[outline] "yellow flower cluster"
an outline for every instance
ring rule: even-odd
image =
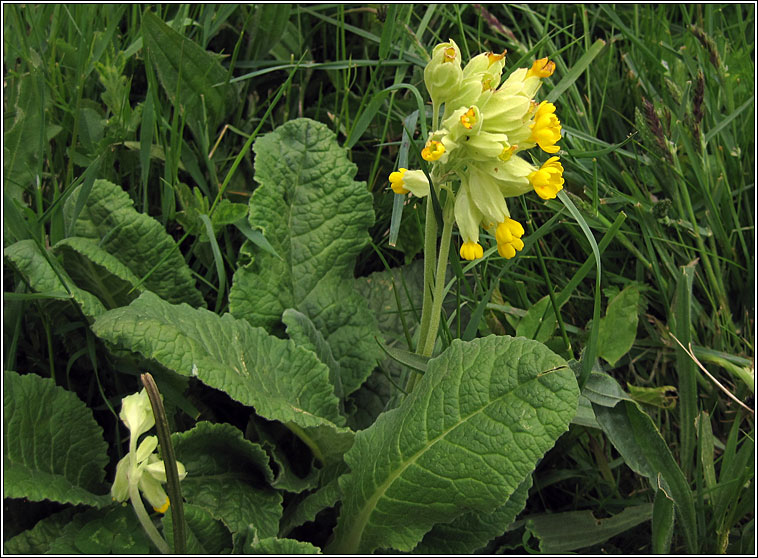
[[[453,193],[455,197],[455,219],[463,241],[459,254],[466,260],[481,258],[484,250],[479,243],[479,227],[493,231],[500,256],[510,259],[524,247],[522,225],[510,218],[505,198],[520,195],[534,189],[542,199],[553,199],[563,187],[563,168],[557,156],[552,156],[538,168],[515,154],[537,146],[551,156],[559,151],[561,128],[554,104],[547,101],[538,104],[533,99],[543,80],[553,74],[556,65],[546,57],[535,61],[531,68],[517,68],[501,83],[506,54],[482,53],[472,58],[465,67],[461,67],[461,53],[457,44],[452,39],[435,47],[424,72],[425,84],[432,100],[435,128],[441,108],[440,127],[431,133],[421,153],[423,159],[432,163],[431,175],[436,184],[447,184],[451,178],[458,178],[460,185]],[[429,194],[429,182],[423,171],[402,169],[389,175],[392,189],[397,194],[409,193],[421,197]]]

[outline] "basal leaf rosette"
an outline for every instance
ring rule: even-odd
[[[554,73],[555,64],[547,58],[536,60],[530,68],[517,68],[501,83],[506,54],[482,53],[474,57],[461,69],[460,48],[451,40],[435,47],[432,58],[425,70],[425,83],[432,99],[434,127],[438,126],[438,115],[444,104],[440,126],[431,133],[421,153],[423,159],[430,163],[430,175],[435,188],[448,190],[455,198],[455,219],[463,241],[460,251],[461,258],[472,260],[483,257],[483,248],[479,241],[479,230],[484,227],[496,238],[499,255],[509,260],[523,249],[523,226],[511,218],[505,199],[533,190],[543,199],[553,199],[563,187],[563,169],[558,156],[552,156],[538,167],[516,154],[537,147],[551,156],[560,151],[561,127],[554,104],[548,101],[536,102],[534,98],[543,81]],[[425,197],[430,191],[429,178],[421,171],[401,168],[390,175],[390,186],[395,193]]]

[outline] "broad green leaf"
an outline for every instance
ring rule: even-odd
[[[91,555],[126,554],[153,554],[155,550],[141,526],[131,506],[124,504],[111,506],[105,510],[89,510],[83,513],[76,514],[51,544],[47,552],[49,554],[82,554]]]
[[[185,304],[171,305],[150,292],[145,292],[127,307],[111,310],[96,320],[93,330],[97,335],[117,345],[140,353],[185,376],[194,376],[210,387],[221,390],[240,403],[254,407],[258,414],[270,420],[279,421],[294,429],[319,459],[327,459],[337,449],[345,450],[352,442],[352,433],[347,429],[337,427],[345,421],[338,411],[338,401],[328,380],[328,370],[311,352],[297,346],[291,341],[276,338],[242,320],[228,314],[221,316],[204,309],[195,309]]]
[[[663,489],[674,502],[689,553],[695,553],[697,548],[697,527],[693,495],[682,471],[674,458],[668,445],[651,419],[634,401],[624,400],[612,407],[593,405],[597,420],[614,446],[631,469],[642,476],[647,477],[652,487],[657,490]]]
[[[4,87],[7,102],[14,103],[4,108],[3,165],[3,189],[11,198],[21,202],[23,192],[36,186],[36,178],[41,169],[42,151],[45,137],[44,101],[44,80],[41,72],[32,72],[31,74],[10,82],[12,88],[18,91],[9,102],[9,91]]]
[[[215,519],[211,513],[201,507],[190,504],[184,504],[184,513],[186,525],[186,548],[188,554],[215,555],[229,552],[232,547],[232,537],[230,532],[221,521]],[[170,548],[174,548],[174,542],[171,512],[171,506],[161,519],[163,531]]]
[[[182,494],[188,503],[208,511],[214,518],[219,519],[233,532],[245,529],[248,524],[253,524],[261,536],[276,536],[281,512],[281,495],[269,486],[274,476],[269,467],[269,459],[262,447],[244,439],[241,431],[230,425],[200,422],[190,431],[172,434],[172,440],[177,458],[186,468],[188,476],[181,482]]]
[[[249,526],[244,532],[236,533],[234,539],[234,543],[233,554],[245,554],[264,555],[268,554],[277,555],[310,554],[321,554],[320,549],[307,542],[298,541],[293,539],[281,539],[274,537],[268,537],[260,538],[255,530],[254,526]]]
[[[526,315],[519,322],[516,329],[517,335],[536,340],[543,343],[550,339],[557,326],[557,321],[550,298],[546,295],[536,303],[528,310]]]
[[[57,502],[102,507],[110,503],[111,499],[104,484],[104,467],[108,462],[107,445],[103,439],[101,428],[95,421],[90,410],[74,394],[59,387],[51,380],[32,374],[21,375],[11,371],[4,371],[4,406],[3,425],[4,497],[26,498],[32,501],[50,500]]]
[[[4,554],[13,554],[40,555],[46,553],[49,549],[53,541],[60,537],[64,528],[71,523],[72,516],[77,512],[76,508],[71,507],[40,520],[33,527],[5,541],[3,547]],[[7,508],[5,513],[8,513]]]
[[[635,284],[624,289],[610,300],[605,317],[601,318],[598,343],[598,355],[604,359],[612,366],[630,350],[636,338],[638,319],[639,289]]]
[[[471,511],[460,516],[450,523],[441,523],[436,525],[425,536],[419,545],[413,550],[413,554],[472,554],[486,546],[491,539],[503,534],[516,517],[523,509],[526,504],[529,489],[532,485],[532,477],[530,473],[521,483],[518,488],[507,500],[504,504],[492,511],[481,512]]]
[[[560,554],[602,543],[610,538],[651,519],[653,508],[652,503],[626,507],[622,512],[607,518],[597,519],[590,510],[535,515],[524,518],[526,522],[526,529],[534,536],[538,538],[540,551],[549,554]]]
[[[369,242],[368,229],[374,222],[371,196],[363,183],[353,181],[357,167],[347,159],[345,150],[338,146],[332,132],[323,124],[307,119],[298,119],[287,123],[254,143],[256,179],[260,184],[250,199],[249,221],[252,227],[261,229],[279,257],[259,250],[250,266],[237,270],[229,297],[230,309],[234,315],[271,330],[279,325],[285,308],[294,308],[308,317],[323,336],[340,366],[342,385],[345,395],[354,391],[365,381],[381,355],[374,339],[379,335],[374,316],[368,309],[365,299],[356,292],[353,277],[356,257]]]
[[[69,237],[58,242],[54,248],[56,252],[63,255],[63,265],[77,285],[93,294],[110,309],[127,305],[143,291],[143,287],[137,287],[140,279],[115,256],[100,247],[99,243],[91,239],[79,237]]]
[[[279,536],[286,536],[296,527],[308,522],[314,521],[319,512],[336,505],[341,497],[341,492],[338,480],[340,475],[346,472],[347,468],[343,461],[326,467],[320,476],[320,487],[304,497],[301,501],[290,503],[285,510],[280,523]]]
[[[626,400],[631,400],[631,398],[611,376],[603,372],[592,371],[582,391],[582,395],[586,397],[591,403],[607,407],[614,407],[619,401]]]
[[[129,195],[120,187],[106,180],[98,179],[94,183],[87,199],[83,200],[82,209],[75,223],[71,224],[79,196],[82,191],[80,186],[69,196],[64,205],[64,214],[72,236],[84,237],[96,241],[102,249],[116,258],[136,276],[144,281],[144,287],[171,302],[186,302],[194,306],[205,305],[202,296],[195,286],[190,270],[173,238],[165,231],[159,222],[147,215],[137,212]]]
[[[329,380],[334,386],[335,395],[341,400],[344,395],[341,383],[340,366],[334,357],[329,345],[310,319],[304,314],[292,308],[283,311],[282,320],[286,327],[288,336],[298,345],[315,353],[319,360],[329,368]]]
[[[379,547],[410,551],[436,523],[447,523],[467,512],[489,512],[505,502],[534,468],[537,462],[567,428],[576,411],[578,392],[575,376],[565,361],[537,342],[520,338],[490,336],[467,342],[455,341],[439,356],[429,361],[427,371],[412,393],[396,409],[382,414],[372,426],[356,434],[355,443],[344,457],[352,472],[340,478],[344,498],[334,540],[327,551],[343,553],[368,553]]]
[[[4,253],[21,274],[28,285],[37,293],[44,293],[64,299],[71,298],[80,307],[83,314],[91,319],[105,311],[103,304],[96,296],[76,286],[72,279],[61,269],[54,269],[50,262],[40,250],[33,240],[26,239],[5,248]]]
[[[250,553],[257,554],[291,555],[294,554],[321,554],[320,549],[310,543],[292,539],[264,538],[250,545],[249,549]]]
[[[233,85],[226,84],[227,72],[219,62],[219,56],[208,52],[195,42],[185,37],[167,25],[151,12],[147,11],[143,14],[142,27],[143,44],[164,90],[176,109],[184,112],[188,124],[197,138],[201,138],[204,134],[213,135],[225,116],[234,110],[237,101]]]

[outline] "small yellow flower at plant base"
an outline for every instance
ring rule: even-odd
[[[483,257],[483,250],[482,246],[475,242],[464,242],[460,249],[460,255],[462,259],[469,260],[474,260]]]
[[[559,157],[550,157],[539,169],[529,174],[528,178],[536,192],[542,199],[553,199],[563,187],[564,180],[562,174],[564,169],[559,161]]]
[[[555,63],[551,61],[546,57],[534,61],[532,67],[528,70],[526,78],[530,77],[535,76],[542,78],[550,77],[554,73],[555,69]]]
[[[534,117],[534,122],[531,127],[532,133],[529,141],[537,144],[546,152],[552,154],[559,151],[559,146],[555,145],[561,138],[561,125],[559,120],[555,114],[556,106],[547,101],[543,101],[538,107]]]
[[[410,191],[404,187],[403,182],[403,176],[408,170],[404,168],[399,168],[399,170],[393,172],[389,175],[389,179],[391,187],[395,194],[406,194]]]
[[[427,178],[423,171],[419,170],[409,170],[401,167],[398,171],[392,172],[389,176],[389,180],[393,191],[397,194],[407,194],[409,192],[418,197],[423,197],[429,194],[429,183]]]
[[[525,245],[521,239],[524,233],[523,225],[512,219],[506,218],[503,222],[498,225],[495,235],[498,248],[498,252],[503,258],[510,259],[516,255],[516,251],[521,251]]]
[[[438,141],[430,140],[422,150],[421,154],[423,159],[430,162],[437,161],[445,152],[445,148],[443,144]]]

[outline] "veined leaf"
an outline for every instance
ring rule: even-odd
[[[342,476],[340,483],[344,497],[340,516],[329,552],[350,553],[368,553],[379,547],[410,551],[435,524],[450,522],[466,512],[488,512],[503,504],[535,467],[537,462],[567,428],[576,411],[578,396],[576,379],[566,362],[539,343],[521,338],[490,336],[469,342],[454,341],[440,356],[430,360],[426,373],[413,391],[399,407],[380,416],[371,427],[356,434],[354,446],[344,455],[352,473]]]
[[[111,502],[110,494],[103,495],[104,468],[108,461],[107,450],[100,426],[96,423],[90,410],[74,394],[59,387],[51,380],[32,374],[21,375],[11,371],[4,371],[3,459],[4,463],[4,497],[25,498],[34,501],[50,500],[57,502],[103,507]]]
[[[336,426],[345,422],[338,409],[338,401],[328,380],[328,369],[311,352],[295,345],[292,341],[275,338],[264,331],[228,314],[221,316],[204,309],[195,309],[185,304],[173,306],[147,290],[128,306],[107,312],[95,321],[93,329],[97,335],[113,343],[140,353],[183,375],[196,377],[209,386],[224,391],[240,403],[254,407],[258,415],[285,423],[298,434],[320,460],[328,460],[333,447],[347,449],[351,443],[352,431]]]
[[[506,529],[523,509],[526,504],[529,489],[532,485],[532,477],[531,472],[522,482],[517,489],[507,500],[504,504],[492,511],[485,512],[471,511],[460,516],[450,523],[441,523],[434,526],[432,530],[427,533],[419,545],[413,550],[413,554],[471,554],[485,547],[490,540],[504,533]]]
[[[186,532],[187,537],[186,544],[188,554],[216,555],[229,552],[232,546],[232,538],[231,534],[221,521],[217,520],[204,508],[190,504],[184,504],[184,510],[185,520],[188,528]],[[172,525],[172,509],[170,506],[166,513],[161,519],[163,531],[170,548],[174,548],[174,539]]]
[[[256,526],[259,536],[276,536],[282,511],[281,505],[282,495],[269,486],[273,479],[273,474],[269,467],[269,457],[260,445],[245,440],[241,431],[230,425],[200,422],[190,431],[172,434],[172,440],[177,458],[187,469],[187,477],[181,482],[182,492],[188,503],[208,511],[214,518],[219,519],[233,532],[244,530],[250,522]]]
[[[225,115],[232,111],[237,104],[233,86],[224,83],[227,77],[227,72],[219,62],[219,56],[208,52],[195,42],[183,36],[160,20],[154,13],[147,11],[143,14],[142,31],[144,46],[148,51],[150,59],[157,72],[160,82],[169,98],[176,108],[184,111],[189,125],[196,137],[201,137],[205,128],[213,134]]]
[[[229,298],[230,309],[235,316],[244,318],[254,325],[271,329],[279,325],[285,308],[294,308],[309,318],[327,342],[340,367],[342,385],[345,395],[355,391],[368,376],[381,355],[374,339],[379,335],[375,319],[363,298],[355,291],[353,274],[356,257],[369,241],[367,230],[374,222],[371,196],[363,183],[353,181],[356,169],[336,142],[333,134],[325,125],[308,119],[297,119],[256,140],[255,146],[255,178],[260,184],[251,197],[249,219],[251,226],[261,230],[280,258],[262,250],[257,253],[251,265],[236,272]]]
[[[118,554],[123,555],[156,553],[156,550],[141,527],[133,509],[126,505],[114,505],[104,510],[90,510],[75,515],[61,530],[59,536],[52,541],[46,553],[61,555],[101,555]]]
[[[624,355],[630,350],[636,338],[638,318],[639,287],[634,285],[625,288],[609,301],[605,317],[601,318],[598,342],[598,355],[604,359],[613,366]]]
[[[94,294],[111,309],[127,305],[142,292],[143,288],[136,287],[139,283],[139,278],[115,256],[104,250],[95,240],[79,237],[70,237],[62,240],[55,245],[55,252],[63,254],[65,268],[74,281],[81,287]]]
[[[4,254],[18,270],[32,289],[38,293],[47,293],[51,296],[60,296],[60,298],[72,298],[80,307],[83,314],[91,319],[105,311],[103,304],[98,298],[89,292],[77,287],[69,276],[61,269],[55,270],[50,262],[40,250],[33,240],[27,239],[15,243],[5,249]]]
[[[195,286],[190,270],[173,238],[165,231],[159,222],[147,215],[137,212],[129,195],[120,187],[106,180],[99,179],[95,181],[75,223],[71,224],[79,196],[82,190],[79,186],[69,197],[64,204],[64,215],[73,236],[88,238],[97,241],[101,248],[116,258],[136,276],[143,280],[144,287],[172,303],[186,302],[194,306],[205,305],[202,296]],[[95,257],[89,250],[85,253],[80,251],[81,255]]]

